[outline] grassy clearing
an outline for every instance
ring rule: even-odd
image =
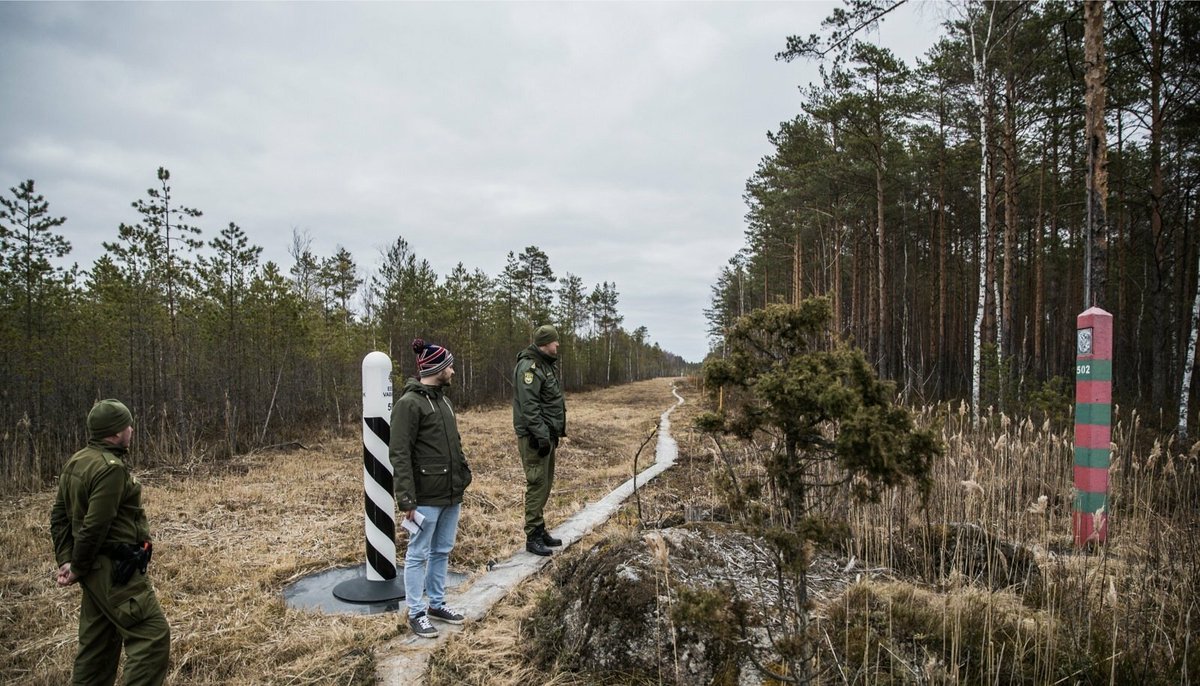
[[[948,452],[940,462],[928,512],[908,493],[896,490],[876,506],[835,505],[852,530],[842,554],[885,573],[841,579],[814,609],[824,683],[1180,684],[1197,682],[1200,674],[1200,556],[1195,455],[1166,449],[1143,435],[1136,419],[1118,414],[1111,478],[1111,545],[1090,555],[1076,552],[1071,541],[1071,432],[991,414],[974,430],[959,408],[926,411],[925,420],[943,426]],[[367,684],[374,678],[372,647],[398,633],[395,617],[332,617],[285,609],[279,596],[287,582],[315,570],[362,562],[360,450],[356,436],[332,437],[306,451],[248,456],[215,465],[140,473],[157,542],[154,578],[174,632],[171,684]],[[68,681],[79,592],[54,588],[47,522],[52,495],[49,491],[0,502],[3,577],[0,589],[0,683],[59,684]],[[571,438],[565,445],[548,517],[553,525],[627,478],[634,453],[672,399],[666,379],[569,397]],[[520,546],[523,480],[512,443],[509,407],[464,413],[460,419],[476,479],[468,497],[453,566],[475,574]],[[531,664],[527,624],[550,583],[540,574],[509,595],[489,616],[448,641],[431,659],[430,684],[583,686],[596,679]],[[620,509],[615,517],[552,565],[610,535],[625,535],[641,521],[727,511],[719,484],[724,470],[710,442],[689,427],[700,406],[698,389],[684,385],[688,402],[671,415],[679,462]],[[1014,578],[999,545],[977,545],[966,532],[978,530],[1027,552],[1034,562]],[[733,465],[742,479],[760,471],[748,453],[732,450]]]
[[[152,576],[173,632],[170,684],[373,684],[373,646],[399,633],[396,616],[330,616],[287,609],[280,593],[289,582],[317,570],[361,563],[364,557],[360,437],[348,431],[299,450],[238,457],[218,463],[138,472],[156,545]],[[54,491],[46,491],[0,501],[0,550],[6,551],[0,567],[0,683],[56,686],[70,681],[80,591],[57,589],[47,523]],[[634,452],[672,400],[668,378],[568,397],[570,437],[560,451],[554,494],[546,509],[553,526],[629,477]],[[484,570],[488,561],[510,555],[523,543],[522,510],[524,484],[511,427],[511,407],[506,406],[461,413],[458,421],[476,480],[467,496],[452,567],[475,575]],[[521,594],[537,592],[536,581]]]

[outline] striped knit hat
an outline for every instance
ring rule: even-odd
[[[434,344],[427,344],[421,337],[413,340],[412,347],[417,359],[418,375],[422,378],[435,375],[453,364],[454,358],[448,349]]]

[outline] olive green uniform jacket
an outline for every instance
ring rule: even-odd
[[[441,387],[426,385],[409,378],[404,387],[404,393],[392,408],[389,445],[389,456],[394,472],[394,489],[398,507],[404,512],[419,506],[446,506],[461,503],[464,491],[473,479],[463,451],[455,414]]]
[[[557,359],[544,353],[534,344],[518,353],[514,373],[513,423],[517,438],[517,446],[526,480],[524,503],[524,529],[527,539],[537,538],[545,528],[544,509],[553,486],[555,467],[559,438],[566,435],[566,417],[565,402],[556,365]],[[538,455],[538,449],[529,442],[534,436],[550,445],[547,455]]]
[[[517,437],[535,436],[542,440],[551,441],[566,435],[566,413],[564,396],[556,365],[558,359],[544,353],[533,344],[518,353],[514,374],[513,424]]]
[[[60,476],[57,496],[51,514],[51,530],[58,566],[70,561],[72,573],[81,578],[87,577],[97,563],[97,555],[114,544],[136,544],[150,539],[149,525],[141,504],[141,486],[129,472],[121,458],[125,451],[100,441],[90,441],[88,446],[71,457]]]
[[[78,648],[73,669],[73,683],[81,685],[113,684],[123,644],[126,652],[125,683],[132,685],[160,685],[166,677],[169,660],[170,631],[151,583],[145,574],[137,573],[123,585],[114,584],[111,550],[115,544],[134,544],[150,540],[150,531],[141,500],[141,486],[122,461],[125,451],[102,441],[90,441],[88,446],[71,457],[63,469],[49,523],[58,566],[68,561],[82,588]]]

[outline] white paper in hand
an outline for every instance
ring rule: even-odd
[[[411,534],[409,535],[416,535],[420,530],[425,517],[418,511],[414,511],[413,519],[403,518],[401,526]]]

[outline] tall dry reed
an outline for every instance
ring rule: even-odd
[[[899,632],[856,663],[872,684],[906,672],[936,682],[1071,683],[1191,683],[1200,673],[1200,655],[1194,631],[1200,611],[1200,563],[1196,542],[1198,518],[1196,459],[1143,435],[1137,415],[1115,411],[1109,495],[1109,528],[1107,545],[1076,548],[1072,534],[1073,478],[1073,437],[1070,430],[990,412],[974,427],[965,407],[943,407],[922,410],[922,422],[941,426],[947,454],[935,465],[936,478],[925,508],[911,490],[897,490],[878,503],[849,508],[851,556],[895,570],[913,591],[905,596],[892,588],[864,589],[848,594],[839,619],[854,624],[856,614],[875,612]],[[914,616],[933,607],[942,615],[931,619]]]

